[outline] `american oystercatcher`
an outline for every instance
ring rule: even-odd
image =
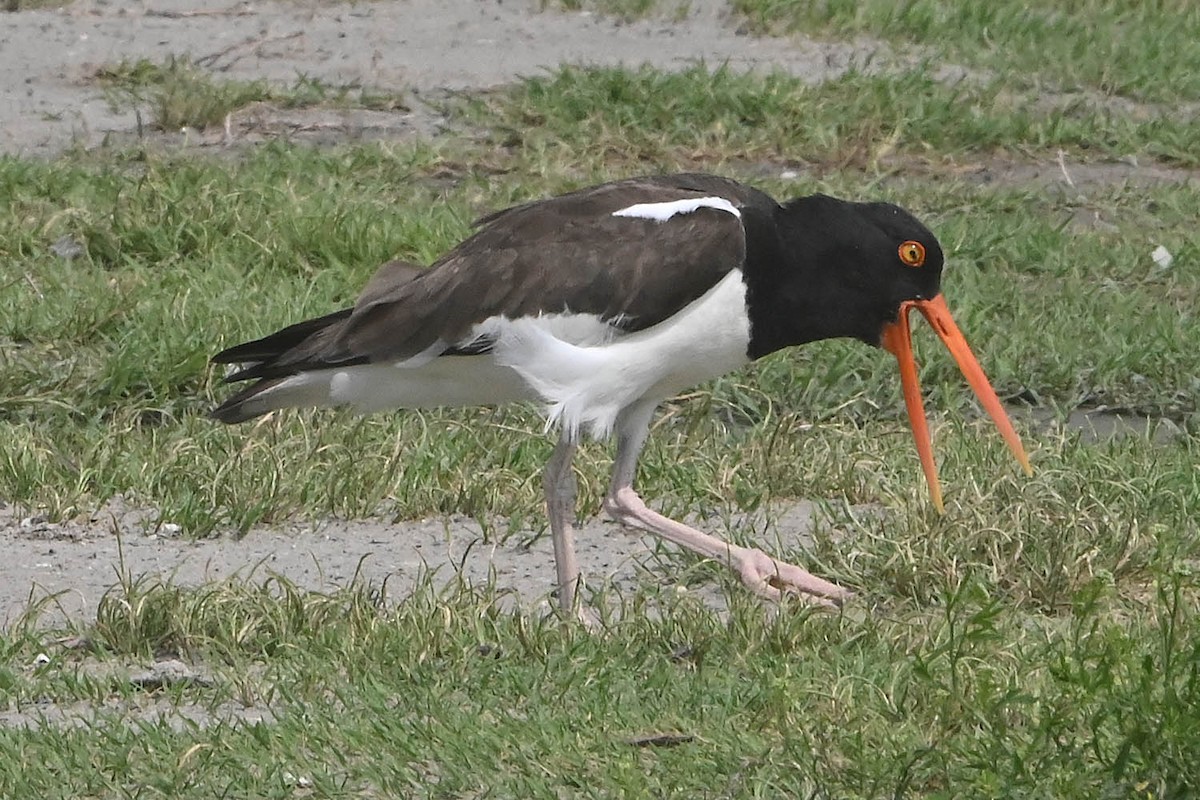
[[[783,348],[822,339],[848,337],[888,349],[899,361],[903,393],[933,502],[941,511],[942,503],[910,342],[908,311],[920,310],[946,345],[1027,473],[1030,465],[1003,408],[939,294],[944,254],[935,236],[909,213],[892,204],[850,202],[818,194],[779,203],[765,193],[728,179],[701,173],[620,180],[503,210],[478,220],[476,232],[424,271],[395,261],[380,268],[353,307],[288,327],[261,339],[224,350],[213,361],[243,365],[228,381],[256,381],[211,412],[221,422],[238,423],[287,406],[351,406],[359,411],[539,401],[560,437],[543,476],[562,607],[573,609],[579,577],[573,542],[576,484],[570,464],[581,434],[618,439],[614,468],[604,507],[610,516],[734,568],[748,588],[770,599],[792,591],[839,603],[850,592],[756,549],[735,546],[651,510],[633,489],[636,466],[655,409],[664,399]]]

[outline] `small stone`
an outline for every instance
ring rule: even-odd
[[[198,686],[206,687],[215,685],[214,680],[207,674],[176,659],[167,659],[155,662],[149,669],[129,675],[129,682],[140,689],[151,691],[177,685]]]
[[[73,236],[66,234],[58,238],[55,242],[50,245],[50,251],[55,255],[65,260],[70,261],[78,257],[84,252],[84,248]]]
[[[299,788],[308,788],[312,786],[312,779],[305,776],[298,776],[289,771],[285,771],[282,776],[285,782]]]

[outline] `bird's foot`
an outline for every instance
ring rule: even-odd
[[[552,601],[557,608],[557,612],[561,620],[569,624],[578,623],[590,633],[596,634],[604,631],[604,625],[598,612],[587,604],[581,596],[582,592],[583,576],[576,572],[574,577],[569,580],[566,587],[561,586],[552,593]]]
[[[780,601],[785,594],[804,594],[820,605],[839,607],[853,596],[852,592],[812,574],[800,567],[777,559],[756,548],[744,548],[730,545],[728,551],[728,563],[746,586],[760,596],[775,601]]]
[[[813,575],[802,568],[774,558],[759,549],[743,547],[726,542],[654,511],[647,506],[631,487],[626,485],[614,488],[604,501],[604,508],[613,518],[625,525],[654,533],[702,556],[723,562],[735,571],[746,586],[760,596],[777,602],[786,594],[802,594],[810,597],[819,604],[837,607],[854,595],[848,590]]]

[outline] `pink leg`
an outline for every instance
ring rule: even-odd
[[[574,526],[576,483],[572,468],[572,459],[577,445],[564,436],[558,443],[544,473],[544,489],[555,557],[558,584],[557,588],[560,607],[566,615],[575,611],[580,575],[574,548]]]
[[[724,563],[737,572],[743,583],[758,595],[777,601],[786,592],[796,592],[812,596],[825,605],[837,605],[853,595],[849,591],[813,575],[799,567],[776,559],[757,549],[747,548],[725,542],[649,509],[632,487],[638,457],[647,436],[650,420],[657,404],[644,403],[627,409],[618,420],[618,444],[611,487],[604,503],[605,512],[621,523],[648,531],[705,557]]]

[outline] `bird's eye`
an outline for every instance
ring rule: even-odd
[[[908,240],[901,244],[898,249],[899,257],[904,264],[911,267],[920,267],[925,263],[926,255],[925,247],[919,242],[912,240]]]

